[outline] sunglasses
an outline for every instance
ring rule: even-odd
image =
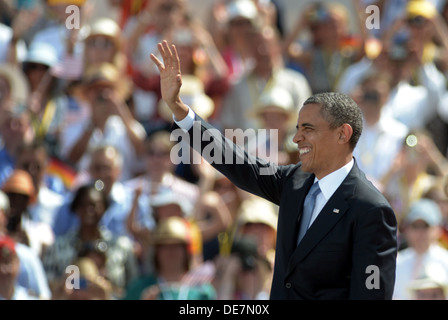
[[[94,37],[87,40],[86,41],[86,46],[89,48],[94,49],[92,48],[99,49],[110,49],[115,47],[115,46],[114,42],[107,38],[103,37]]]

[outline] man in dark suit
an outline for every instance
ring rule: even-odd
[[[200,152],[213,146],[213,151],[224,158],[230,149],[232,164],[217,161],[211,164],[239,187],[279,205],[276,254],[271,299],[391,299],[394,286],[397,249],[397,224],[394,212],[385,198],[372,184],[358,167],[352,153],[362,132],[362,115],[356,103],[346,95],[335,93],[324,93],[310,97],[304,104],[299,113],[296,133],[293,140],[298,146],[301,161],[296,165],[278,166],[250,155],[223,136],[217,136],[209,141],[201,141]],[[172,111],[177,125],[193,135],[196,129],[202,134],[215,131],[213,127],[196,115],[192,109],[181,101],[179,94],[182,81],[176,48],[163,41],[158,47],[164,62],[151,55],[161,74],[162,96]],[[312,191],[316,199],[310,202],[315,206],[309,210],[304,208],[308,206],[305,200],[310,189],[316,182],[316,192]]]

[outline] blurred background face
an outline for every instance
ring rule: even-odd
[[[163,174],[170,172],[174,169],[174,165],[171,160],[170,155],[171,150],[165,143],[161,142],[154,141],[148,146],[146,154],[146,164],[147,172],[151,174],[163,176]]]
[[[433,34],[434,36],[434,31],[429,20],[422,16],[411,17],[407,18],[406,23],[409,29],[411,36],[411,38],[420,42],[425,43],[431,41]]]
[[[413,248],[419,253],[424,253],[429,247],[433,243],[437,240],[440,234],[440,228],[435,226],[429,226],[425,221],[421,220],[416,220],[416,221],[407,226],[405,233],[408,243],[409,247]]]
[[[112,63],[114,62],[114,58],[117,51],[116,46],[114,42],[110,37],[100,35],[96,35],[88,38],[85,42],[85,63],[88,65],[100,64],[105,62]]]
[[[98,225],[106,209],[100,193],[93,190],[88,191],[90,192],[85,193],[83,197],[81,198],[76,210],[81,222],[81,225],[85,226],[89,226],[93,227]]]
[[[158,31],[166,30],[165,29],[174,25],[177,25],[183,21],[186,8],[184,0],[155,0],[149,2],[153,9],[153,15]]]
[[[115,158],[118,155],[113,151],[101,151],[99,152],[95,152],[92,156],[90,168],[90,173],[92,181],[101,180],[104,184],[104,192],[108,195],[111,190],[113,185],[118,178],[121,173],[120,167],[119,167]],[[106,150],[111,150],[110,148]]]
[[[18,156],[16,160],[16,169],[22,169],[26,171],[31,175],[35,189],[39,191],[39,187],[43,180],[45,175],[45,171],[47,166],[47,155],[44,149],[39,149],[35,150],[26,150],[20,154]]]
[[[30,88],[32,92],[36,90],[43,79],[45,75],[49,69],[49,67],[43,64],[37,63],[27,62],[29,63],[25,63],[23,69],[26,76],[30,85]]]
[[[16,148],[20,143],[27,140],[27,134],[31,129],[31,125],[30,118],[28,114],[24,112],[18,115],[14,115],[8,112],[2,114],[4,118],[1,121],[0,130],[0,134],[9,150]]]
[[[174,243],[172,244],[158,244],[156,252],[159,270],[172,271],[185,271],[185,262],[187,258],[187,254],[185,244],[181,243]]]

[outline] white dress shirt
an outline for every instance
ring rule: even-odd
[[[315,178],[314,182],[318,181],[321,192],[316,196],[316,201],[310,222],[310,227],[328,201],[344,180],[347,176],[352,168],[354,164],[353,158],[351,161],[339,169],[331,173],[319,180],[320,179]]]

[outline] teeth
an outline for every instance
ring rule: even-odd
[[[300,149],[299,150],[299,154],[302,155],[309,153],[311,150],[310,148],[302,148]]]

